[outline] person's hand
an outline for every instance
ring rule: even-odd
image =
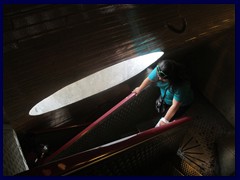
[[[136,93],[137,96],[140,92],[140,89],[141,88],[137,87],[131,92]]]
[[[167,121],[163,116],[156,125],[155,127],[157,127],[168,124],[169,123],[171,122]]]

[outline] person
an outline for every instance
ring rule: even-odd
[[[173,120],[179,117],[189,108],[193,101],[193,92],[191,88],[190,82],[183,65],[175,61],[171,60],[161,60],[148,76],[141,84],[140,86],[135,88],[133,91],[137,95],[146,87],[152,83],[155,82],[160,89],[160,95],[165,98],[163,100],[165,104],[165,111],[160,115],[162,116],[158,122],[155,127],[161,126],[167,124]]]

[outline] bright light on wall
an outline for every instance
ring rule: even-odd
[[[122,62],[109,67],[99,71],[69,85],[64,87],[48,97],[44,99],[37,104],[30,110],[29,115],[40,115],[60,108],[71,104],[91,96],[108,89],[121,83],[129,79],[138,74],[144,70],[159,59],[163,54],[163,52],[155,52],[145,55],[141,56],[128,60]]]

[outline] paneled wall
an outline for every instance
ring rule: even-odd
[[[232,29],[217,37],[197,48],[186,57],[187,60],[188,58],[190,70],[192,71],[192,78],[199,89],[204,95],[229,122],[235,127],[235,29]]]
[[[32,117],[28,115],[29,110],[37,103],[61,88],[99,70],[114,64],[139,55],[161,49],[166,53],[170,54],[179,49],[187,49],[217,34],[224,32],[235,25],[235,9],[234,5],[221,4],[209,5],[163,5],[159,4],[155,5],[65,5],[58,4],[54,5],[40,5],[4,5],[4,119],[10,122],[16,131],[22,131],[29,130],[33,128],[54,127],[68,122],[77,118],[81,121],[86,109],[90,110],[93,104],[96,106],[113,98],[110,95],[120,98],[131,92],[131,88],[138,83],[134,81],[121,85],[121,88],[109,90],[112,93],[107,93],[103,96],[97,96],[103,101],[96,101],[96,98],[89,101],[79,102],[57,111],[40,116],[34,116]],[[202,90],[214,99],[210,90]],[[219,71],[218,67],[213,66],[214,71]],[[226,60],[222,54],[222,61]],[[85,108],[81,109],[79,104]],[[195,59],[191,60],[194,64]],[[210,81],[214,81],[214,77]]]

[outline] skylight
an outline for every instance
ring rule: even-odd
[[[71,104],[84,99],[115,86],[129,79],[138,74],[144,70],[159,59],[163,54],[163,52],[156,52],[144,55],[128,60],[122,62],[106,68],[81,79],[80,80],[66,86],[38,103],[30,110],[29,115],[35,116],[36,115],[40,115],[60,108]]]

